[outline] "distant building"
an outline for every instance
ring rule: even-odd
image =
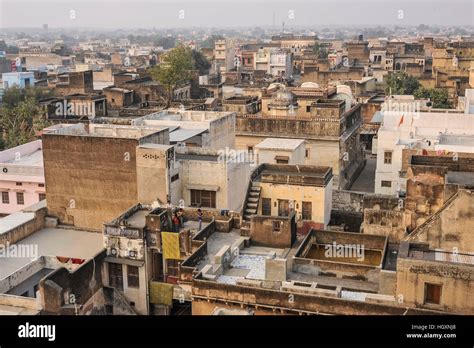
[[[33,72],[12,72],[8,73],[2,73],[3,88],[6,89],[16,86],[20,88],[33,87],[35,81]]]

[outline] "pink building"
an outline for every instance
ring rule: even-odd
[[[36,203],[41,200],[45,199],[45,185],[43,165],[42,146],[41,140],[37,140],[0,152],[0,216],[4,216],[18,211]]]

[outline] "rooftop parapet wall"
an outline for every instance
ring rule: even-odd
[[[7,243],[14,244],[29,236],[44,227],[45,223],[45,218],[47,214],[46,201],[44,200],[32,206],[2,219],[3,220],[0,224],[0,245],[6,245]]]
[[[369,302],[356,301],[326,296],[322,296],[286,291],[266,289],[260,287],[224,284],[211,281],[203,280],[199,274],[193,281],[192,287],[193,305],[193,313],[198,315],[200,301],[213,301],[229,305],[258,307],[262,310],[270,312],[277,310],[282,314],[289,313],[318,313],[352,315],[394,315],[435,314],[441,314],[441,312],[412,308],[408,308],[395,304],[384,304]],[[211,303],[214,307],[217,303]]]

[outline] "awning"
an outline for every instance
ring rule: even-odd
[[[197,190],[214,191],[218,191],[220,190],[220,186],[216,185],[211,185],[193,184],[187,184],[189,185],[185,185],[186,189],[191,190]]]

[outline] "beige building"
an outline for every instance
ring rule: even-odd
[[[243,220],[249,222],[253,215],[286,217],[294,214],[302,232],[307,232],[310,227],[319,228],[325,228],[329,223],[331,217],[333,178],[331,168],[301,165],[261,164],[251,175],[243,213]]]
[[[258,164],[266,163],[271,164],[289,164],[300,165],[305,163],[305,141],[301,139],[289,139],[267,138],[253,148],[258,158]]]
[[[61,224],[73,225],[80,228],[100,231],[103,222],[108,221],[132,205],[139,202],[150,203],[156,200],[165,203],[169,201],[170,161],[174,155],[173,147],[169,145],[169,133],[167,128],[161,129],[154,128],[90,124],[88,131],[82,123],[63,127],[54,127],[43,134],[43,151],[45,178],[45,183],[48,188],[48,209],[50,214],[58,218]]]
[[[197,147],[217,149],[233,148],[235,145],[235,112],[194,111],[188,111],[176,109],[169,109],[154,113],[132,120],[131,125],[150,128],[169,128],[170,136],[170,144],[178,144],[190,147]]]
[[[262,97],[262,114],[236,116],[236,148],[250,152],[254,152],[254,147],[267,138],[292,139],[302,139],[306,140],[305,151],[305,165],[328,166],[333,169],[335,188],[345,188],[350,186],[362,167],[363,163],[362,148],[359,141],[359,133],[361,120],[359,104],[349,106],[345,100],[333,99],[316,99],[304,108],[301,107],[295,94],[283,88],[274,93],[268,103]],[[300,116],[300,110],[306,114]]]
[[[175,169],[179,176],[179,180],[172,182],[172,204],[179,205],[182,201],[185,206],[222,209],[234,211],[241,211],[247,188],[245,182],[249,176],[252,168],[256,163],[244,152],[239,152],[229,148],[219,151],[210,149],[188,148],[177,148],[176,150],[176,162]]]

